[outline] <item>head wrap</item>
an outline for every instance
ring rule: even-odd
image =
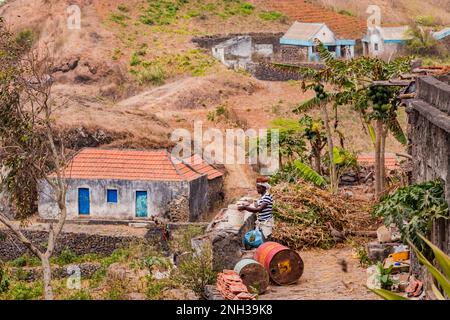
[[[262,186],[263,187],[267,190],[268,190],[272,187],[271,186],[268,182],[269,182],[269,178],[267,177],[260,177],[256,179],[256,183],[258,186]]]

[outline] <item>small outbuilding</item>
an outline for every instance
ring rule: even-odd
[[[67,219],[72,220],[84,218],[106,220],[143,220],[150,219],[154,216],[171,217],[176,210],[177,220],[194,221],[207,211],[208,205],[208,172],[202,173],[184,161],[174,157],[165,150],[150,151],[140,150],[115,150],[86,148],[78,152],[65,167],[64,178],[67,184],[66,204],[67,208]],[[59,211],[50,186],[47,181],[43,180],[39,184],[39,194],[38,207],[40,217],[44,219],[55,218]],[[213,173],[212,177],[218,177],[219,173]]]
[[[316,39],[321,41],[330,52],[337,58],[350,59],[354,57],[356,39],[345,39],[338,37],[325,23],[304,23],[296,21],[288,30],[280,40],[281,48],[281,53],[283,61],[289,61],[293,62],[300,61],[314,61],[318,62],[320,60],[315,42]]]
[[[225,196],[223,191],[224,183],[224,174],[198,155],[194,153],[194,155],[183,160],[193,168],[193,169],[202,174],[206,174],[208,179],[208,210],[214,209],[215,205],[223,202]]]
[[[401,50],[412,37],[408,34],[409,26],[400,26],[398,27],[373,27],[368,29],[366,34],[362,40],[363,44],[363,54],[365,55],[389,59],[401,53]]]

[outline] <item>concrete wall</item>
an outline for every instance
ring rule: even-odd
[[[68,219],[76,219],[80,217],[78,213],[78,188],[90,188],[90,214],[87,218],[116,219],[144,219],[135,217],[135,205],[136,191],[148,191],[148,216],[161,216],[165,215],[170,202],[174,199],[181,196],[189,197],[194,203],[188,216],[197,217],[200,213],[201,204],[207,205],[206,194],[207,185],[203,176],[195,187],[195,191],[190,193],[190,186],[188,182],[144,181],[104,180],[92,180],[72,179],[68,180],[68,187],[66,199]],[[39,213],[42,218],[53,218],[58,212],[57,206],[52,195],[52,191],[47,182],[43,181],[39,185],[39,201],[38,203]],[[118,203],[107,203],[106,199],[107,189],[118,189]]]
[[[207,176],[205,175],[198,179],[194,180],[189,183],[189,206],[190,212],[189,217],[189,221],[196,221],[203,213],[207,212],[208,208],[208,183]]]
[[[253,53],[252,46],[252,40],[250,36],[239,36],[225,41],[212,48],[212,53],[214,57],[220,61],[225,65],[230,68],[245,68],[246,63],[250,62]]]
[[[441,179],[445,186],[446,197],[450,208],[450,85],[440,81],[432,77],[422,77],[417,80],[417,90],[416,99],[409,102],[407,107],[408,115],[408,136],[410,140],[410,153],[413,159],[412,178],[412,183],[418,183],[437,179]],[[439,246],[445,253],[450,254],[450,220],[445,220],[441,219],[434,223],[431,238],[432,242]],[[416,260],[412,265],[416,273],[421,273],[420,268]]]
[[[191,240],[193,249],[197,252],[204,250],[211,250],[212,254],[212,262],[214,270],[221,271],[224,269],[234,269],[236,263],[242,259],[244,246],[244,237],[247,232],[255,228],[256,214],[245,211],[243,212],[237,210],[237,204],[233,204],[220,212],[208,226],[206,230],[206,234]],[[237,203],[244,203],[249,204],[255,200],[244,198]]]
[[[284,33],[248,33],[244,35],[250,36],[252,40],[252,44],[256,47],[260,45],[271,45],[274,51],[277,51],[280,45],[279,41],[283,34]],[[243,36],[243,34],[228,34],[224,35],[217,35],[209,36],[195,37],[191,40],[201,48],[209,49],[223,42],[236,37]]]

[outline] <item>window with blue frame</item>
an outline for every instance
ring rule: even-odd
[[[118,193],[117,189],[108,189],[107,192],[107,203],[117,203],[118,201]]]

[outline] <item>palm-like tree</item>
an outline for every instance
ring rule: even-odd
[[[337,175],[333,157],[333,141],[327,105],[332,105],[335,109],[342,105],[352,105],[360,115],[367,131],[370,135],[375,148],[376,160],[375,169],[375,190],[378,197],[384,192],[385,171],[384,164],[385,142],[389,131],[401,144],[406,144],[406,138],[397,119],[397,110],[398,106],[397,95],[400,88],[396,87],[384,88],[379,89],[374,86],[374,81],[385,81],[396,77],[403,72],[410,71],[411,57],[401,57],[389,62],[384,61],[378,58],[364,57],[348,60],[340,60],[335,58],[320,41],[317,45],[320,57],[326,66],[319,70],[308,68],[300,68],[311,81],[303,83],[303,90],[315,89],[316,93],[315,97],[302,103],[292,111],[299,113],[318,107],[321,109],[326,131],[330,169],[331,189],[334,193],[337,189]],[[324,91],[324,83],[329,85],[328,91]]]

